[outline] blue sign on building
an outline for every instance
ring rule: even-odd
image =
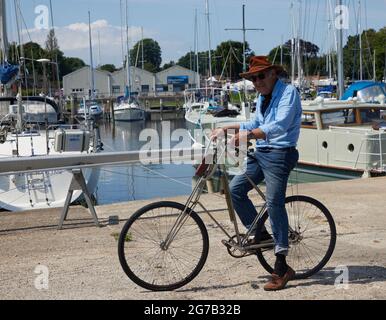
[[[175,85],[188,84],[189,82],[189,77],[187,76],[168,76],[167,79],[168,85]]]

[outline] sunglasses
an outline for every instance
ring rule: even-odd
[[[254,82],[256,82],[258,80],[264,80],[266,78],[266,74],[264,73],[260,73],[256,75],[251,77],[251,81]]]

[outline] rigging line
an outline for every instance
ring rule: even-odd
[[[307,0],[305,0],[304,6],[303,11],[304,9],[303,17],[304,15],[303,22],[303,28],[302,35],[304,40],[308,39],[307,38],[307,30],[308,18],[307,11],[309,6],[307,5],[309,4]]]
[[[307,27],[306,25],[307,35],[306,33],[307,37],[310,33],[310,31],[311,17],[310,19],[311,15],[311,5],[312,4],[308,3],[308,9],[307,18],[308,16],[307,21]]]
[[[177,183],[188,187],[191,188],[191,184],[187,184],[170,177],[157,172],[156,171],[146,167],[147,166],[141,165],[139,166],[146,170],[152,173],[169,180]]]
[[[12,191],[18,190],[20,188],[25,189],[29,186],[26,184],[25,185],[21,185],[14,187],[16,188],[8,189],[10,190],[0,192],[0,196],[1,195],[8,193]]]
[[[132,175],[132,176],[140,178],[153,179],[164,179],[164,177],[156,177],[146,176],[136,175]],[[110,170],[106,169],[102,169],[99,171],[106,172],[116,174],[117,174],[121,175],[125,173]],[[181,179],[185,179],[192,178],[192,176],[186,176],[184,177],[173,177],[171,178]],[[128,173],[127,175],[129,175]]]
[[[272,64],[275,64],[277,55],[278,55],[278,52],[280,48],[280,46],[278,46],[275,53],[275,56],[274,56]]]
[[[187,184],[179,181],[167,176],[150,169],[142,165],[141,166],[142,168],[147,170],[157,175],[164,177],[166,179],[168,179],[177,183],[188,187],[191,188],[192,186],[191,184]],[[224,197],[219,195],[215,193],[212,194],[212,195],[222,199],[222,200],[226,200],[225,199]],[[203,190],[203,193],[208,193],[209,195],[209,191],[207,190]]]
[[[316,41],[315,40],[316,27],[318,20],[319,13],[320,1],[317,1],[316,9],[315,14],[315,18],[314,29],[312,35],[312,42]],[[326,3],[326,9],[327,7],[327,1]],[[323,11],[326,12],[326,11],[327,10]]]

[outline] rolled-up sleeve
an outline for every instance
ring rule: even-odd
[[[240,131],[247,131],[252,130],[258,128],[260,124],[257,118],[257,115],[255,115],[254,119],[249,122],[243,123],[240,124]]]
[[[300,103],[299,96],[294,88],[289,86],[285,91],[280,101],[276,110],[276,114],[274,120],[266,124],[261,125],[260,128],[266,135],[266,141],[268,142],[272,139],[281,135],[285,134],[293,123],[297,113],[296,104]]]
[[[260,124],[259,120],[258,119],[258,112],[259,108],[257,108],[253,118],[252,117],[251,121],[243,123],[240,124],[240,131],[248,131],[253,130],[259,128]],[[257,103],[257,105],[260,105],[261,103],[261,99],[259,96]]]

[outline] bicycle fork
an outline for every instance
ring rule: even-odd
[[[205,179],[201,177],[195,186],[191,194],[186,202],[184,211],[179,214],[176,221],[171,230],[167,236],[165,240],[161,245],[161,249],[165,251],[167,250],[174,239],[190,215],[190,212],[193,211],[199,202],[199,199],[203,191],[206,181]]]

